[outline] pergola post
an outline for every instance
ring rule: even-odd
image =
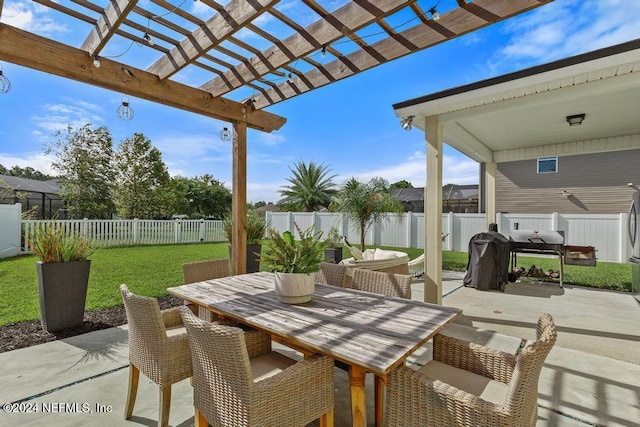
[[[242,274],[246,273],[246,229],[247,211],[246,172],[247,146],[246,142],[247,134],[247,124],[244,122],[233,122],[232,184],[232,250],[231,257],[233,274]]]
[[[497,206],[496,199],[496,185],[497,163],[493,161],[485,163],[485,175],[484,179],[485,183],[485,207],[486,229],[488,229],[489,224],[496,222],[497,215],[496,206]]]
[[[443,139],[443,127],[436,116],[426,117],[425,130],[426,148],[427,156],[426,163],[425,210],[424,222],[425,236],[424,246],[425,254],[424,302],[442,304],[442,241],[441,237],[442,231],[442,161]]]

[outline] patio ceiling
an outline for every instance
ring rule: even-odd
[[[225,3],[212,0],[200,0],[197,17],[190,2],[119,0],[70,1],[34,0],[39,4],[52,10],[53,23],[61,27],[72,23],[86,28],[81,32],[59,32],[55,39],[36,28],[32,33],[0,23],[0,59],[35,69],[223,120],[246,123],[249,127],[269,132],[282,126],[286,119],[259,110],[271,105],[354,75],[392,60],[427,48],[547,3],[553,0],[452,0],[420,2],[413,0],[373,0],[335,1],[303,0],[296,2],[273,0],[232,0]],[[436,21],[429,9],[436,4],[441,18]],[[100,69],[91,65],[96,57],[100,58]]]
[[[500,162],[534,158],[544,156],[565,155],[640,148],[640,121],[638,117],[638,100],[640,96],[640,39],[628,42],[490,79],[428,95],[396,104],[394,108],[398,117],[415,116],[413,126],[425,130],[425,117],[436,116],[443,127],[443,141],[479,162]],[[565,117],[585,113],[585,118],[581,126],[569,126]]]

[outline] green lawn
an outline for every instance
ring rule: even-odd
[[[99,249],[91,256],[92,264],[86,307],[87,311],[116,306],[122,304],[119,288],[119,284],[126,283],[134,293],[157,297],[166,295],[166,288],[182,284],[182,263],[217,258],[228,257],[228,247],[226,243],[202,243],[204,244],[145,246]],[[39,318],[38,290],[35,264],[38,259],[34,256],[22,256],[13,258],[0,260],[0,325]],[[629,264],[605,263],[600,262],[597,267],[565,266],[565,283],[609,289],[622,290],[630,290],[631,282],[631,270]],[[443,256],[443,266],[444,270],[466,271],[467,253],[444,251]],[[528,268],[533,264],[546,270],[558,268],[557,258],[542,258],[518,257],[519,265]],[[412,249],[384,247],[386,249],[406,251],[412,259],[422,253],[422,249]],[[344,249],[344,257],[350,256],[348,250]]]

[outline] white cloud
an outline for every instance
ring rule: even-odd
[[[631,2],[623,0],[558,0],[539,8],[526,15],[509,20],[505,28],[512,40],[499,52],[500,59],[492,62],[506,65],[514,61],[527,62],[545,62],[593,50],[640,37],[640,1]]]
[[[22,168],[29,167],[48,175],[57,175],[57,171],[52,168],[52,163],[55,159],[55,156],[49,155],[42,153],[14,153],[10,154],[4,153],[0,153],[0,164],[8,168],[15,166],[18,166]]]
[[[2,13],[2,21],[12,26],[32,32],[44,35],[50,35],[58,33],[65,33],[69,32],[68,28],[63,24],[59,24],[53,21],[48,15],[50,9],[28,2],[18,1],[20,2],[7,2],[4,7]]]
[[[286,140],[285,136],[276,132],[269,133],[263,132],[257,132],[250,136],[255,140],[258,144],[272,147],[277,146],[281,144]]]
[[[364,172],[358,171],[347,174],[341,174],[336,178],[336,182],[341,184],[353,176],[360,181],[365,182],[375,177],[381,177],[388,180],[389,184],[403,180],[411,182],[414,187],[424,187],[426,179],[426,156],[425,152],[416,151],[414,154],[407,158],[404,162],[390,166],[385,166],[372,170]],[[443,158],[443,183],[468,184],[478,184],[478,163],[472,160],[454,156],[445,155]]]
[[[103,109],[99,106],[82,101],[65,98],[63,103],[51,104],[45,104],[41,106],[41,111],[30,119],[38,129],[31,132],[37,136],[43,136],[43,130],[45,134],[50,135],[59,130],[65,129],[69,125],[76,127],[81,127],[88,123],[101,125],[104,121],[100,114]]]

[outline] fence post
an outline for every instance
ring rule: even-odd
[[[559,216],[558,212],[553,212],[551,217],[552,221],[552,231],[558,231],[559,223]]]
[[[133,231],[133,244],[135,245],[139,244],[139,233],[138,228],[139,220],[136,218],[134,218],[132,223]]]
[[[204,241],[205,231],[205,223],[204,219],[200,219],[199,228],[199,241],[202,242]]]
[[[407,248],[411,248],[412,246],[412,212],[411,211],[407,212],[406,211],[405,219],[407,222],[405,238]]]
[[[288,218],[287,231],[289,231],[293,233],[295,232],[294,221],[295,223],[295,218],[292,212],[290,210],[288,213]]]
[[[178,220],[174,221],[174,243],[179,243],[180,233],[180,226],[181,220],[177,219]]]

